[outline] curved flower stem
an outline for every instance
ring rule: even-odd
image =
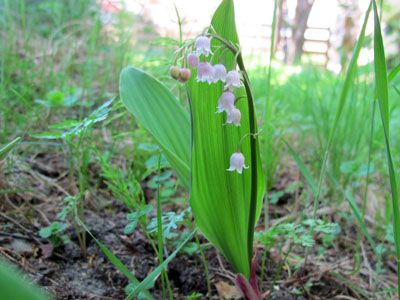
[[[250,133],[252,138],[250,139],[251,161],[251,197],[249,218],[248,229],[248,241],[249,257],[249,261],[251,264],[253,253],[253,243],[255,223],[256,216],[257,196],[257,178],[258,174],[257,165],[257,161],[256,126],[256,121],[254,105],[254,100],[251,88],[249,79],[244,65],[243,60],[241,53],[237,57],[237,62],[239,68],[242,72],[244,80],[244,84],[248,100],[249,121],[250,127]]]
[[[237,148],[238,150],[236,151],[240,151],[242,143],[243,143],[244,139],[250,136],[252,136],[254,138],[258,137],[256,136],[259,135],[260,132],[258,132],[255,134],[254,135],[249,132],[250,133],[245,133],[247,134],[243,135],[238,144],[238,148]]]
[[[240,50],[236,48],[233,44],[220,36],[215,34],[206,34],[206,36],[210,36],[208,37],[214,38],[218,40],[222,43],[223,43],[225,47],[226,47],[236,56],[238,56],[240,52]]]

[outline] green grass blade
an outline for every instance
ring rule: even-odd
[[[394,68],[391,71],[388,76],[388,82],[390,83],[397,75],[400,71],[400,64],[398,65]]]
[[[176,171],[184,186],[189,190],[190,180],[190,124],[189,115],[172,94],[163,84],[151,76],[140,70],[131,67],[127,67],[121,72],[120,79],[120,96],[128,111],[132,113],[138,121],[153,137],[163,150],[170,164]]]
[[[247,276],[249,275],[249,257],[253,253],[248,244],[251,200],[251,160],[250,137],[244,138],[240,151],[244,154],[248,168],[240,175],[235,172],[227,172],[230,156],[235,152],[242,137],[250,132],[249,115],[247,100],[243,88],[236,93],[237,97],[245,96],[236,103],[242,114],[240,127],[224,125],[226,115],[215,114],[218,100],[223,90],[223,83],[211,84],[196,82],[196,70],[188,84],[188,91],[191,102],[192,114],[193,143],[192,148],[192,179],[191,204],[197,225],[202,232],[222,253],[232,265],[235,271]],[[233,0],[224,0],[215,12],[211,24],[217,34],[235,45],[239,43],[236,30]],[[260,212],[265,187],[260,158],[257,150],[257,206],[257,220]],[[213,57],[212,64],[223,63],[229,71],[233,68],[235,61],[234,55],[227,51],[216,51]],[[214,38],[212,42],[213,48],[222,44]]]
[[[48,296],[43,293],[40,289],[28,282],[22,279],[20,272],[0,257],[0,299],[7,300],[12,300],[49,300]]]
[[[352,210],[360,226],[362,232],[373,249],[376,250],[376,244],[372,237],[369,233],[366,225],[362,216],[362,214],[357,205],[355,200],[350,191],[345,191],[347,192],[342,191]],[[312,176],[301,157],[299,155],[291,146],[290,144],[285,141],[284,142],[288,148],[290,153],[295,161],[299,170],[305,179],[311,190],[315,197],[317,191],[317,186]],[[343,190],[340,186],[337,181],[332,178],[332,179],[339,190]]]
[[[264,140],[263,142],[264,148],[263,152],[264,166],[266,170],[265,175],[266,173],[267,190],[272,187],[273,181],[273,176],[277,166],[274,162],[274,143],[273,128],[271,125],[272,103],[271,81],[272,73],[272,63],[274,55],[275,38],[278,0],[274,0],[273,18],[271,26],[271,35],[270,50],[268,70],[267,77],[267,92],[265,105],[264,124]],[[268,203],[268,197],[266,197],[266,206]]]
[[[351,208],[353,213],[357,220],[360,226],[360,228],[370,245],[373,249],[376,255],[376,244],[369,232],[362,216],[362,214],[352,194],[349,190],[348,190],[344,192],[345,197]]]
[[[387,71],[383,41],[378,13],[375,1],[373,1],[374,13],[374,56],[375,78],[376,90],[380,111],[384,134],[387,157],[387,161],[389,173],[393,210],[394,224],[394,234],[396,247],[397,265],[398,270],[400,270],[400,223],[399,192],[397,184],[397,180],[395,170],[391,153],[389,121],[390,121],[389,110],[388,84]],[[400,272],[398,272],[398,297],[400,300]]]
[[[124,276],[128,278],[130,282],[134,284],[136,286],[140,284],[139,280],[135,277],[123,263],[123,262],[118,259],[110,250],[93,235],[82,221],[78,220],[78,223],[84,228],[97,244],[104,254],[109,260]],[[154,300],[154,297],[146,290],[142,290],[142,293],[145,298],[150,300]]]
[[[161,181],[157,180],[157,194],[156,198],[157,202],[157,234],[158,252],[157,252],[159,263],[162,264],[164,260],[164,245],[162,217],[162,208],[160,192],[160,182]],[[161,272],[162,289],[163,297],[166,300],[166,287],[168,290],[169,299],[173,299],[171,286],[169,280],[168,275],[165,270]],[[160,177],[161,175],[161,154],[158,159],[158,169],[157,176]]]
[[[290,144],[285,141],[284,142],[288,148],[291,155],[295,161],[299,170],[305,179],[310,188],[312,192],[314,197],[316,196],[317,192],[317,185],[312,175],[309,171],[301,157],[299,155]]]
[[[345,79],[343,87],[340,94],[339,102],[334,121],[332,128],[330,130],[327,144],[325,148],[324,155],[319,176],[317,193],[314,201],[313,214],[313,218],[315,218],[316,213],[318,206],[323,182],[325,175],[326,170],[326,166],[329,154],[337,129],[347,98],[347,97],[352,85],[357,67],[357,63],[360,52],[365,39],[365,32],[368,20],[371,10],[372,6],[372,2],[371,2],[366,12],[361,30],[356,44],[354,49],[350,63],[347,70]]]
[[[19,136],[12,141],[4,146],[0,148],[0,160],[4,159],[9,152],[20,142],[21,138]]]
[[[338,126],[340,118],[346,102],[347,97],[352,86],[356,71],[358,58],[365,39],[365,32],[367,24],[371,9],[371,2],[364,17],[363,24],[357,42],[355,46],[349,66],[346,75],[344,85],[341,91],[338,108],[335,117],[333,126],[330,132],[328,144],[328,150],[332,142]]]
[[[176,249],[171,255],[166,258],[162,264],[161,264],[153,271],[139,284],[134,288],[125,300],[129,300],[140,293],[141,292],[145,290],[147,286],[159,276],[161,272],[165,269],[168,264],[187,243],[193,238],[196,233],[197,229],[194,229],[189,235]]]

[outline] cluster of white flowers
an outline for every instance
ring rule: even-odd
[[[199,36],[195,42],[195,50],[187,56],[187,61],[193,68],[197,68],[197,81],[202,82],[215,83],[220,81],[224,83],[224,91],[219,99],[217,109],[217,113],[221,113],[226,112],[227,116],[227,124],[233,124],[240,127],[241,114],[240,110],[235,107],[235,96],[233,92],[235,88],[241,88],[240,74],[237,70],[232,70],[228,72],[223,64],[218,64],[212,65],[204,59],[204,61],[200,63],[200,56],[203,55],[206,59],[210,53],[211,55],[211,39],[204,36]]]
[[[220,81],[224,84],[224,89],[222,94],[219,98],[216,113],[227,113],[226,124],[232,124],[236,126],[240,126],[241,116],[241,112],[235,105],[235,97],[234,90],[242,86],[240,79],[241,77],[239,72],[235,70],[231,70],[227,72],[226,67],[222,64],[217,64],[213,65],[206,60],[209,55],[212,55],[211,48],[211,38],[205,36],[201,36],[196,39],[194,46],[194,51],[188,54],[186,58],[188,64],[192,67],[197,69],[197,82],[208,82],[208,84],[216,83]],[[239,150],[238,152],[233,153],[230,159],[230,167],[226,170],[231,171],[237,171],[240,175],[245,167],[246,169],[244,156]],[[183,82],[187,81],[190,78],[191,74],[190,70],[185,68],[171,67],[170,73],[172,77]]]

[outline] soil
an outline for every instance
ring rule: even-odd
[[[9,193],[0,193],[0,254],[21,268],[31,280],[41,286],[56,299],[125,299],[126,295],[124,289],[129,282],[108,260],[92,238],[87,234],[87,254],[82,252],[72,226],[67,233],[72,241],[65,246],[54,248],[49,241],[40,237],[38,231],[52,222],[59,211],[65,191],[71,189],[65,160],[56,155],[42,153],[22,161],[18,156],[11,157],[13,163],[3,167],[2,189],[8,189]],[[263,251],[260,245],[257,253],[259,278],[264,274],[260,287],[262,291],[268,291],[269,299],[365,299],[363,292],[372,290],[373,275],[364,264],[358,275],[351,275],[354,262],[354,246],[351,241],[356,238],[356,231],[350,227],[342,233],[341,238],[322,257],[314,253],[310,253],[306,267],[295,268],[302,260],[297,257],[295,247],[284,262],[277,248],[272,248],[267,258],[264,272],[261,271]],[[110,195],[109,190],[100,188],[95,196],[88,194],[85,198],[85,223],[95,237],[107,246],[134,274],[139,280],[143,280],[158,264],[157,260],[151,245],[140,231],[128,236],[122,232],[128,222],[126,218],[128,211]],[[170,263],[167,270],[173,291],[174,299],[185,299],[194,293],[207,294],[207,284],[205,271],[199,254],[190,255],[181,252]],[[214,248],[208,246],[205,254],[209,270],[212,290],[212,299],[233,298],[238,295],[233,283],[234,273]],[[300,208],[294,204],[300,190],[293,194],[284,194],[277,204],[270,208],[271,223],[284,219]],[[281,191],[289,183],[297,179],[298,174],[282,174],[282,179],[274,188]],[[159,279],[150,291],[157,300],[163,298]],[[370,266],[374,264],[370,250],[364,244],[363,255],[368,258]],[[387,275],[387,285],[394,280],[392,274]],[[94,169],[92,177],[94,183],[99,182]],[[170,244],[167,249],[170,254],[174,249]],[[207,244],[206,240],[200,237],[201,242]],[[169,209],[181,209],[175,205]],[[151,193],[145,193],[150,198]],[[299,254],[305,252],[300,249]],[[394,261],[389,259],[388,264]],[[203,297],[194,299],[207,299]]]

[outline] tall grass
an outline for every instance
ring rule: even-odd
[[[93,0],[87,1],[83,0],[51,1],[5,0],[0,2],[0,132],[0,141],[14,134],[24,134],[45,129],[49,123],[55,122],[59,116],[70,118],[83,117],[90,111],[87,107],[100,103],[117,91],[118,73],[127,60],[131,43],[131,30],[122,30],[122,26],[135,21],[132,17],[117,16],[115,20],[121,28],[113,31],[113,39],[119,39],[116,44],[107,33],[108,27],[102,23],[100,9]],[[48,103],[52,100],[60,100],[55,107],[49,108],[41,104],[36,100],[42,100]],[[74,105],[63,105],[62,101],[74,98],[78,98]]]
[[[395,239],[397,259],[397,275],[398,281],[397,285],[398,291],[398,299],[400,299],[400,220],[399,191],[397,184],[397,176],[392,156],[392,151],[390,137],[390,122],[389,99],[387,71],[384,46],[381,31],[380,19],[379,19],[377,6],[375,0],[373,0],[374,18],[374,56],[375,78],[376,92],[378,100],[380,113],[384,135],[387,158],[387,163],[390,181],[391,194],[393,209],[394,237]]]
[[[280,153],[275,148],[276,137],[274,137],[274,132],[273,127],[271,123],[271,119],[273,114],[272,109],[272,87],[271,83],[272,71],[272,65],[274,57],[274,52],[276,31],[276,27],[277,11],[278,1],[274,0],[274,5],[272,22],[271,27],[271,33],[270,48],[269,59],[267,75],[266,90],[266,97],[263,121],[264,121],[263,128],[264,131],[263,136],[264,137],[263,142],[264,143],[263,156],[266,180],[267,184],[267,190],[272,187],[274,178],[274,174],[277,166],[278,157],[277,153]]]

